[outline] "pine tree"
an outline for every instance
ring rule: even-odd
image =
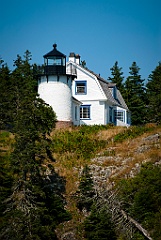
[[[124,90],[123,82],[124,78],[122,75],[123,75],[122,68],[119,68],[118,63],[118,62],[117,60],[112,68],[110,68],[111,72],[111,75],[114,77],[109,77],[108,80],[109,80],[113,83],[116,83],[117,88],[119,89],[122,94]]]
[[[93,187],[94,187],[93,181],[92,179],[92,175],[90,173],[90,169],[86,164],[85,167],[84,167],[81,175],[80,182],[77,193],[77,207],[82,211],[84,207],[87,211],[90,211],[92,205],[94,201],[95,192]]]
[[[147,111],[148,119],[150,122],[161,123],[161,61],[159,64],[151,74],[150,74],[147,85],[146,86],[147,88],[146,93],[147,91],[148,107]]]
[[[120,196],[124,205],[124,209],[135,219],[144,227],[148,230],[152,239],[160,240],[161,232],[161,221],[160,223],[161,215],[160,211],[161,207],[161,193],[160,189],[161,185],[161,167],[158,163],[158,165],[150,163],[145,163],[147,164],[142,165],[139,173],[133,178],[126,179],[121,181],[119,185]]]
[[[130,76],[128,77],[127,78],[124,85],[124,95],[123,93],[124,99],[128,107],[131,112],[131,120],[133,125],[137,125],[145,123],[145,119],[146,103],[146,97],[145,93],[144,80],[141,79],[141,75],[139,75],[139,70],[141,69],[137,66],[136,62],[133,62],[131,67],[130,68]]]
[[[98,207],[96,205],[92,205],[92,210],[90,214],[86,219],[84,223],[85,236],[87,240],[116,240],[117,238],[115,233],[114,226],[111,221],[111,218],[109,210],[104,206]]]
[[[57,239],[56,235],[54,231],[57,225],[61,222],[70,219],[70,215],[64,208],[64,199],[61,194],[65,191],[65,181],[56,174],[53,165],[54,159],[51,151],[52,147],[52,143],[50,139],[50,134],[55,124],[56,116],[51,107],[46,104],[43,100],[38,97],[34,87],[36,83],[35,79],[33,79],[33,71],[29,61],[31,57],[30,53],[27,50],[24,61],[19,55],[15,62],[16,68],[12,74],[12,79],[14,88],[13,93],[15,97],[12,104],[13,110],[13,131],[15,138],[14,150],[11,156],[11,164],[13,171],[14,179],[10,197],[6,198],[7,207],[3,219],[5,223],[2,228],[0,237],[5,240],[38,239]]]
[[[6,65],[1,68],[0,69],[0,129],[2,129],[6,128],[10,126],[12,122],[12,104],[13,100],[12,87],[11,77],[9,68]]]

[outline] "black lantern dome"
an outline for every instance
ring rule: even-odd
[[[53,50],[43,56],[44,58],[45,65],[44,72],[47,75],[65,75],[66,73],[66,55],[65,55],[57,50],[57,44],[54,44],[53,46]]]

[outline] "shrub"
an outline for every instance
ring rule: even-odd
[[[134,126],[127,129],[123,132],[118,134],[114,137],[114,142],[121,142],[127,139],[132,139],[143,134],[144,133],[153,129],[154,129],[154,126],[149,125],[151,126],[147,127],[149,126]]]

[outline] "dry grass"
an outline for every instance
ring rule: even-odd
[[[98,133],[96,137],[99,139],[97,140],[111,140],[115,135],[124,131],[125,131],[126,128],[124,127],[115,127],[107,130],[103,130]]]
[[[107,179],[107,183],[120,181],[120,179],[132,177],[139,170],[139,166],[143,163],[147,161],[156,162],[161,162],[161,150],[160,152],[161,139],[159,138],[157,142],[153,141],[147,141],[145,140],[148,136],[156,134],[161,132],[161,126],[156,126],[155,124],[151,124],[147,127],[153,127],[152,131],[144,133],[140,136],[136,137],[132,139],[125,139],[122,143],[113,141],[115,135],[122,133],[126,131],[126,127],[116,127],[110,128],[106,130],[102,130],[96,133],[90,135],[90,140],[106,141],[106,146],[97,149],[94,164],[103,167],[111,167],[115,170],[112,171],[111,177]],[[56,160],[54,164],[55,169],[60,175],[66,179],[66,191],[65,196],[67,203],[67,209],[71,212],[73,219],[59,226],[58,231],[59,232],[63,233],[77,228],[77,233],[78,239],[83,240],[82,233],[81,224],[85,216],[77,210],[75,200],[73,196],[77,190],[79,182],[79,177],[80,171],[85,164],[93,164],[91,160],[84,159],[83,157],[77,155],[74,151],[72,152],[67,151],[63,153],[58,152],[52,154]],[[10,150],[12,141],[14,140],[12,135],[10,135],[8,140],[5,140],[1,146],[4,150]],[[57,129],[52,131],[51,138],[53,139],[60,134],[65,133],[67,129]],[[69,128],[68,131],[71,132],[73,131],[78,132],[80,128]],[[99,161],[99,157],[104,157],[103,162]],[[10,141],[10,144],[6,141]]]

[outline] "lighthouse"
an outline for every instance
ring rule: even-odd
[[[38,91],[40,98],[42,98],[45,102],[51,106],[56,114],[57,118],[57,127],[65,127],[70,126],[73,124],[72,119],[72,81],[73,77],[71,74],[67,74],[66,71],[66,55],[57,50],[57,46],[55,43],[53,46],[53,50],[52,50],[43,56],[44,58],[44,73],[40,76],[38,84]]]

